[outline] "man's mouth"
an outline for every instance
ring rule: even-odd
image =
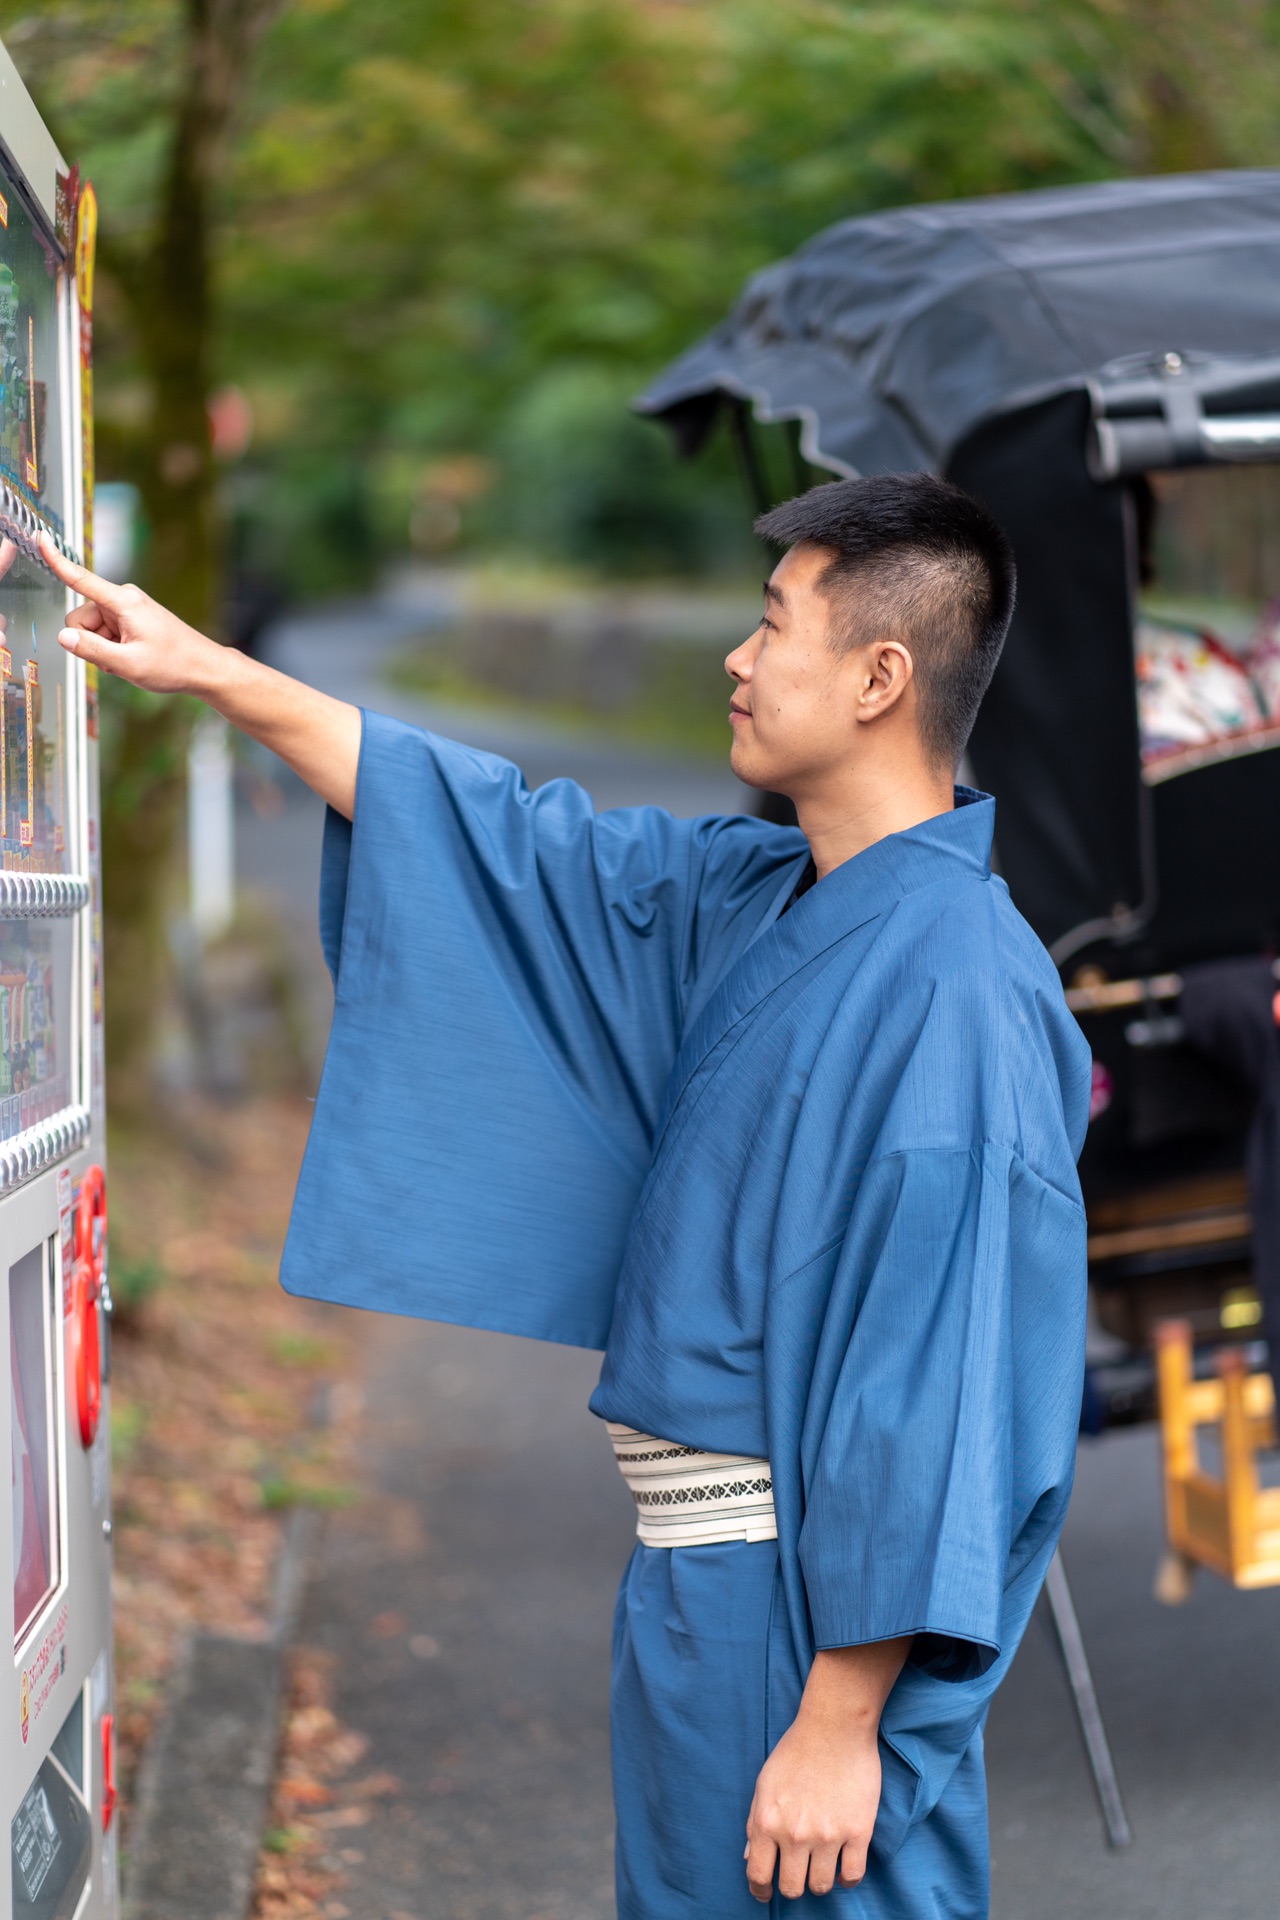
[[[746,718],[750,717],[750,710],[731,701],[729,711],[731,717],[736,716]]]

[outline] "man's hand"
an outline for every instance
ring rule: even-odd
[[[231,723],[272,750],[333,807],[349,819],[353,817],[362,725],[358,709],[295,681],[198,632],[134,586],[117,586],[68,561],[43,534],[39,543],[42,559],[56,576],[86,601],[70,613],[58,639],[69,652],[143,689],[160,694],[190,694],[202,698]],[[0,547],[0,574],[4,569],[4,551]]]
[[[770,1900],[776,1871],[778,1890],[786,1897],[829,1892],[835,1884],[852,1887],[863,1878],[882,1787],[877,1735],[883,1706],[911,1647],[910,1638],[817,1652],[797,1718],[778,1743],[758,1778],[747,1827],[746,1871],[751,1894],[763,1904]]]
[[[132,585],[115,585],[66,559],[46,535],[40,534],[39,549],[44,562],[67,586],[84,597],[84,603],[69,614],[59,639],[64,648],[106,672],[114,674],[145,690],[163,694],[188,693],[205,696],[213,689],[224,650]]]

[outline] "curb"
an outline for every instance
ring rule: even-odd
[[[296,1630],[308,1573],[319,1542],[321,1516],[316,1509],[294,1508],[286,1524],[275,1578],[269,1638],[258,1642],[198,1632],[188,1639],[176,1669],[168,1708],[142,1766],[122,1911],[123,1920],[246,1920],[252,1902],[257,1862],[269,1812],[277,1757],[286,1653]]]

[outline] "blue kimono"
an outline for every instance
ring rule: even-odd
[[[354,824],[328,818],[321,926],[337,992],[333,1030],[283,1264],[284,1285],[305,1295],[605,1349],[596,1413],[694,1448],[770,1459],[778,1541],[636,1551],[624,1578],[615,1633],[614,1749],[622,1920],[709,1920],[758,1914],[743,1873],[744,1826],[757,1771],[794,1714],[814,1649],[916,1636],[882,1719],[883,1794],[865,1882],[786,1908],[870,1920],[985,1915],[987,1838],[980,1744],[987,1706],[1016,1649],[1060,1530],[1071,1486],[1083,1364],[1085,1229],[1075,1170],[1087,1118],[1090,1058],[1047,957],[989,868],[994,802],[960,789],[955,811],[878,842],[790,902],[809,856],[802,835],[742,817],[679,821],[652,807],[595,815],[586,794],[566,780],[530,793],[509,763],[366,714]]]

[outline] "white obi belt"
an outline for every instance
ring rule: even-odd
[[[778,1538],[769,1461],[740,1455],[720,1455],[647,1435],[611,1421],[607,1425],[617,1462],[637,1507],[637,1534],[643,1545],[662,1549],[738,1541],[766,1541]]]

